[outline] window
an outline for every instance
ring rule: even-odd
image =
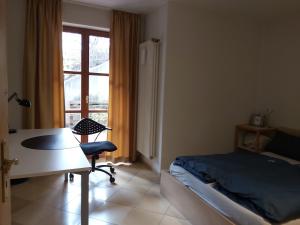
[[[65,127],[73,127],[82,117],[88,117],[104,125],[108,125],[108,111],[109,89],[109,49],[110,41],[108,32],[72,27],[64,27],[62,36],[63,50],[64,85],[65,95]]]

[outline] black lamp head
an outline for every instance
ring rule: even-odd
[[[16,100],[20,106],[27,107],[31,107],[31,102],[29,100],[25,99],[19,99],[19,98]]]
[[[8,103],[9,102],[13,99],[15,99],[18,103],[20,106],[27,107],[31,107],[31,102],[29,100],[25,99],[20,99],[15,91],[8,99]]]

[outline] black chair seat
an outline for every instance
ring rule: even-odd
[[[86,155],[100,154],[101,153],[105,151],[106,152],[112,152],[116,150],[117,150],[117,148],[112,142],[108,141],[101,141],[99,142],[92,142],[88,143],[80,144],[80,146],[85,154]]]

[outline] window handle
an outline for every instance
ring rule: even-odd
[[[87,104],[89,104],[89,96],[87,96],[85,97],[86,103]]]

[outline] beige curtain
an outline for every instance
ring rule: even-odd
[[[112,129],[112,132],[109,132],[109,139],[118,146],[118,150],[114,152],[112,156],[115,161],[134,161],[136,156],[136,129],[137,79],[138,57],[138,52],[140,33],[140,17],[139,15],[118,11],[113,11],[110,35],[111,40],[110,57],[110,90],[109,113],[109,125]]]
[[[62,43],[61,39],[62,33],[62,17],[61,19],[62,5],[61,0],[27,0],[26,23],[24,58],[24,96],[32,101],[32,107],[29,109],[25,109],[24,118],[24,124],[25,128],[41,128],[64,127],[64,100],[63,85],[62,62]]]

